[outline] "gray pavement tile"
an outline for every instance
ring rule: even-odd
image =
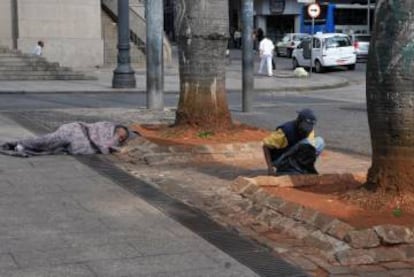
[[[33,234],[37,234],[41,236],[43,235],[46,236],[50,235],[53,236],[59,233],[60,231],[55,229],[55,225],[46,224],[38,223],[34,223],[30,224],[26,224],[6,225],[0,225],[0,239],[15,238],[25,238],[33,236]]]
[[[181,254],[170,255],[148,256],[138,258],[107,261],[91,262],[89,264],[93,271],[97,273],[99,277],[114,276],[135,276],[150,275],[158,273],[188,271],[192,270],[197,271],[205,269],[214,268],[217,270],[225,270],[225,269],[206,256],[200,253],[185,253]]]
[[[91,170],[83,171],[72,168],[63,167],[59,168],[54,167],[49,169],[43,168],[42,169],[36,168],[35,169],[31,168],[19,169],[14,171],[9,169],[10,175],[7,176],[7,180],[13,183],[22,183],[30,185],[30,184],[37,183],[39,184],[51,182],[53,180],[58,180],[63,183],[66,179],[70,179],[84,177],[84,178],[95,177],[99,177],[99,174]]]
[[[196,252],[201,252],[199,240],[176,238],[173,239],[169,237],[158,237],[160,238],[149,240],[133,240],[129,243],[138,250],[143,256],[162,255],[177,254],[181,253]]]
[[[1,253],[3,250],[1,247],[0,252],[0,270],[3,269],[13,269],[17,268],[17,263],[16,265],[14,258],[13,260],[13,256],[9,253]]]
[[[158,230],[162,230],[171,234],[171,236],[177,236],[170,231],[169,227],[182,230],[184,232],[192,232],[181,225],[172,219],[157,211],[156,214],[142,214],[143,212],[141,208],[139,211],[141,214],[130,216],[116,217],[112,216],[108,216],[100,218],[101,222],[111,230],[116,231],[125,230],[123,231],[132,230],[136,230],[142,232],[154,232]],[[195,237],[199,237],[198,236],[194,234]]]
[[[58,249],[69,245],[63,238],[61,234],[49,232],[37,233],[32,232],[29,236],[22,237],[4,238],[0,238],[0,251],[3,252],[29,251],[32,250],[47,250]]]
[[[53,267],[39,267],[22,269],[14,270],[0,270],[0,276],[11,277],[97,277],[86,265],[78,264],[74,265],[68,265]]]
[[[14,182],[7,180],[2,181],[4,182],[0,182],[0,194],[1,192],[0,198],[5,197],[9,197],[15,195],[28,195],[30,196],[34,194],[51,193],[56,193],[63,192],[62,188],[56,185],[49,183],[33,183],[29,185],[24,183]]]
[[[53,218],[49,221],[45,221],[33,220],[33,222],[25,223],[8,224],[6,225],[0,224],[0,238],[12,238],[25,236],[29,236],[39,231],[44,232],[75,233],[86,232],[95,233],[108,231],[108,228],[98,219],[94,217],[85,217],[79,218],[74,218],[70,219],[66,218],[62,222],[61,218],[57,217],[57,219]]]
[[[52,223],[84,219],[91,219],[91,214],[72,199],[66,195],[58,194],[37,194],[25,197],[19,195],[1,198],[0,211],[0,225],[4,225],[8,224],[15,225],[20,224],[39,223],[52,224]]]
[[[89,218],[75,219],[71,221],[57,222],[51,227],[55,226],[54,227],[54,230],[56,230],[67,233],[92,232],[90,233],[93,233],[104,232],[108,230],[106,226],[98,219],[92,216]]]
[[[11,174],[8,174],[12,172],[18,172],[16,171],[20,170],[23,172],[25,170],[33,170],[33,167],[29,160],[27,159],[15,157],[0,155],[0,168],[3,172],[5,177]]]
[[[136,234],[135,239],[142,240],[151,240],[159,238],[164,238],[177,239],[177,237],[162,225],[151,225],[151,220],[147,221],[144,217],[140,218],[134,217],[119,218],[113,217],[110,220],[107,216],[106,218],[100,220],[110,232],[121,232],[128,233],[133,232]]]
[[[96,193],[100,191],[104,191],[116,189],[120,189],[117,186],[104,177],[100,176],[94,176],[96,177],[83,178],[79,178],[65,179],[64,181],[60,180],[51,180],[50,183],[59,187],[65,192],[76,193],[82,193],[89,192]]]
[[[163,230],[157,230],[151,231],[145,230],[142,231],[134,229],[124,231],[116,231],[92,232],[68,233],[61,234],[66,243],[72,247],[92,246],[96,246],[108,244],[124,243],[128,242],[130,245],[134,245],[131,242],[139,240],[138,241],[171,240],[176,239],[171,234]],[[141,253],[140,249],[136,250]]]
[[[117,259],[137,257],[140,255],[133,247],[125,243],[120,243],[118,244],[111,244],[98,246],[76,247],[69,247],[52,250],[33,250],[18,252],[13,252],[16,261],[22,268],[31,267],[44,266],[61,265],[73,263],[80,263],[92,261],[108,260]]]
[[[111,191],[105,190],[91,192],[86,193],[82,193],[73,194],[72,198],[76,200],[84,209],[103,217],[107,216],[120,218],[125,216],[128,217],[137,217],[139,220],[143,215],[140,211],[142,206],[149,205],[140,199],[125,191],[118,187],[114,187]]]
[[[172,277],[170,276],[179,277],[257,277],[258,275],[254,273],[249,270],[243,271],[236,271],[233,269],[225,269],[208,268],[202,269],[186,271],[172,272],[158,273],[147,275],[142,275],[142,277]],[[139,275],[134,277],[140,277]]]

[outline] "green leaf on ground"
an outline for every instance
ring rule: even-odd
[[[214,132],[210,131],[201,131],[197,133],[197,137],[202,138],[208,138],[212,136],[214,136]]]
[[[392,210],[392,212],[393,216],[397,217],[401,217],[402,215],[402,209],[400,208],[396,208]]]

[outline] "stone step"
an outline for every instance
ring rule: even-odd
[[[58,69],[60,70],[53,70],[45,71],[47,70],[31,71],[4,71],[0,72],[0,75],[3,76],[13,76],[17,75],[22,76],[47,76],[62,75],[66,75],[64,74],[71,75],[72,74],[79,75],[83,73],[62,70]]]
[[[12,57],[18,57],[22,55],[24,54],[16,53],[11,53],[7,52],[9,53],[4,53],[0,52],[0,60],[1,58]]]
[[[51,63],[44,61],[26,61],[22,60],[18,61],[14,61],[4,62],[0,60],[0,66],[36,66],[54,66],[59,67],[59,63]]]
[[[15,49],[10,49],[1,47],[0,49],[0,53],[7,54],[9,53],[14,54],[21,54],[23,53],[19,50]]]
[[[46,75],[28,76],[16,75],[8,76],[4,76],[0,75],[0,81],[29,81],[56,80],[93,80],[97,79],[83,74],[61,74],[59,75]]]
[[[61,69],[65,71],[72,71],[72,69],[65,67],[64,68],[54,65],[46,65],[48,64],[43,65],[29,66],[27,64],[25,65],[4,65],[0,64],[0,72],[9,71],[30,71],[49,70],[54,70]]]
[[[96,80],[96,77],[87,76],[80,72],[74,72],[70,67],[60,67],[59,63],[54,62],[52,63],[47,61],[44,57],[40,57],[29,54],[23,54],[18,50],[13,50],[2,47],[0,47],[0,80],[3,81],[32,80]]]
[[[0,63],[4,63],[20,61],[32,62],[36,62],[40,61],[42,62],[46,62],[46,59],[42,57],[30,56],[29,54],[28,56],[24,55],[19,55],[21,56],[16,56],[0,57]]]

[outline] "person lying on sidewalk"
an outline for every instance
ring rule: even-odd
[[[60,126],[55,132],[43,135],[39,137],[7,142],[0,145],[0,153],[5,155],[25,157],[42,155],[65,154],[79,155],[98,154],[107,154],[121,150],[120,146],[130,137],[130,133],[127,127],[110,122],[98,122],[94,123],[72,122]]]
[[[299,111],[296,119],[285,123],[281,125],[267,137],[263,141],[263,149],[266,162],[268,169],[268,175],[318,174],[315,168],[316,159],[323,150],[326,145],[322,137],[315,137],[314,125],[316,124],[317,119],[314,113],[311,109],[304,109]]]

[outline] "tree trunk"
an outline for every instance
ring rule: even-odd
[[[217,129],[231,125],[231,116],[228,108],[225,84],[225,53],[227,48],[228,34],[228,1],[220,0],[176,0],[177,11],[176,24],[179,58],[180,86],[180,97],[176,117],[176,125],[188,124],[195,126]]]
[[[372,159],[372,165],[368,173],[368,181],[366,187],[371,190],[378,190],[390,193],[400,194],[405,191],[414,192],[414,50],[414,0],[379,0],[376,7],[374,32],[371,41],[369,58],[367,68],[367,99],[368,117],[371,134],[372,148],[373,152]]]

